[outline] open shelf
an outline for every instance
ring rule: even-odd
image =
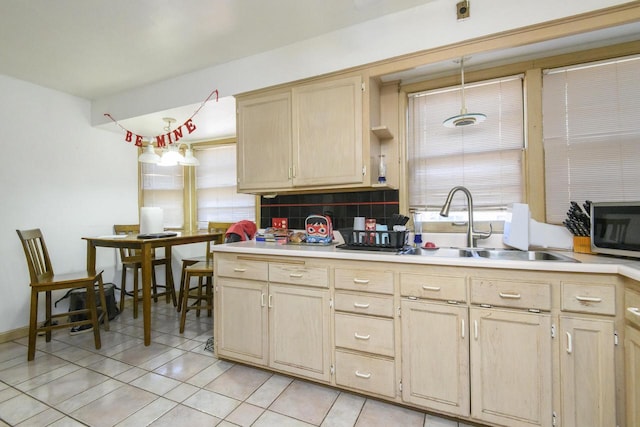
[[[394,137],[392,133],[389,130],[387,126],[375,126],[377,127],[372,127],[371,130],[377,137],[384,140],[385,139],[393,139]]]

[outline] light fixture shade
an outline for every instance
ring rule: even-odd
[[[443,126],[451,128],[474,125],[482,122],[486,119],[486,115],[481,113],[467,113],[461,111],[461,114],[450,117],[443,122]]]
[[[155,153],[154,147],[152,144],[148,144],[145,148],[142,154],[139,156],[138,161],[142,163],[146,163],[157,164],[159,163],[161,159],[159,155]]]
[[[443,126],[451,128],[461,127],[479,124],[486,120],[486,115],[481,113],[468,113],[466,108],[465,93],[464,63],[465,58],[463,56],[460,60],[461,82],[461,99],[462,103],[461,107],[460,114],[450,117],[443,121]]]
[[[162,166],[174,166],[184,161],[184,157],[180,154],[176,146],[172,144],[164,151],[160,160],[159,165]]]
[[[180,163],[185,166],[199,166],[199,160],[195,157],[191,148],[187,148],[185,151],[184,160]]]

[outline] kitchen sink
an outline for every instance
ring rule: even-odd
[[[580,262],[573,258],[555,252],[543,251],[524,251],[505,249],[464,248],[442,248],[434,249],[412,248],[409,250],[402,252],[402,254],[436,257],[473,258],[480,258],[498,260],[529,261],[575,262]]]

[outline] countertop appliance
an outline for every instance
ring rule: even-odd
[[[598,202],[592,203],[590,212],[591,222],[591,250],[596,253],[640,258],[640,201],[634,202]]]

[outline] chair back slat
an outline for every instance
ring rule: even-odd
[[[134,224],[122,225],[114,225],[114,233],[117,235],[126,235],[130,234],[135,235],[139,234],[140,230],[139,224]],[[119,249],[121,260],[124,262],[131,261],[135,261],[136,259],[141,257],[141,251],[137,249],[129,248],[121,248]]]
[[[52,278],[54,274],[46,245],[40,229],[34,229],[30,230],[16,230],[22,244],[30,275],[30,279],[32,283],[38,283],[47,281]]]
[[[218,232],[222,234],[211,242],[207,242],[206,249],[206,256],[208,260],[212,259],[211,244],[220,244],[224,243],[225,237],[226,232],[233,223],[221,222],[208,222],[208,232],[213,233]]]

